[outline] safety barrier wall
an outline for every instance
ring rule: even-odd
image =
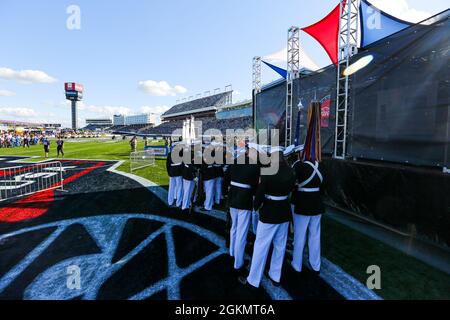
[[[4,168],[0,169],[0,202],[25,196],[48,190],[57,189],[63,189],[63,168],[61,162],[49,162],[44,163]]]

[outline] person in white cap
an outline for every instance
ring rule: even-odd
[[[309,268],[316,273],[320,273],[321,263],[321,216],[324,212],[324,206],[321,193],[324,180],[323,174],[317,161],[313,162],[310,160],[302,161],[298,160],[293,167],[295,171],[298,184],[292,196],[292,205],[294,228],[294,247],[291,266],[297,273],[302,271],[304,245],[308,234]]]
[[[244,269],[244,259],[248,233],[253,211],[253,201],[260,174],[260,168],[256,162],[255,149],[246,149],[246,152],[239,155],[234,164],[230,165],[225,178],[225,186],[229,187],[228,195],[232,225],[230,231],[230,256],[234,258],[234,269],[239,275],[243,275]],[[251,157],[254,161],[249,161]]]
[[[281,151],[282,149],[276,148],[272,148],[271,153],[271,160],[272,164],[278,164],[278,171],[273,175],[261,175],[261,181],[256,192],[254,205],[256,209],[260,208],[259,210],[260,220],[258,224],[251,265],[250,272],[247,279],[240,277],[239,282],[258,288],[262,278],[267,258],[271,245],[273,245],[273,249],[268,277],[274,285],[278,286],[281,279],[281,272],[285,253],[288,234],[289,222],[291,218],[291,213],[289,201],[289,197],[295,185],[295,175],[293,170],[286,162]]]
[[[169,179],[168,204],[172,208],[174,205],[180,209],[182,205],[183,193],[183,162],[174,162],[172,154],[173,148],[169,153],[166,163],[166,168],[168,173]],[[175,143],[174,146],[180,145],[179,143]],[[180,158],[181,156],[182,150],[180,153]]]

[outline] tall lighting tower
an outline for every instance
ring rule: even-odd
[[[82,100],[83,98],[83,92],[84,90],[83,85],[71,82],[67,83],[65,83],[65,95],[67,100],[71,101],[72,128],[73,130],[77,130],[78,126],[77,115],[77,102]]]

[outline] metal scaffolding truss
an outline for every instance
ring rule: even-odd
[[[340,0],[340,9],[341,15],[340,19],[339,32],[338,57],[339,61],[337,67],[337,83],[336,106],[336,124],[335,133],[334,158],[341,159],[345,159],[347,152],[347,138],[349,103],[349,89],[351,84],[348,75],[344,75],[343,71],[347,69],[349,65],[351,56],[355,55],[358,50],[358,26],[359,28],[358,14],[359,0]]]
[[[261,90],[261,57],[258,56],[253,58],[253,77],[252,75],[253,81],[253,89],[255,93],[256,94],[260,92]]]
[[[262,85],[261,82],[261,56],[257,56],[253,58],[253,71],[252,75],[253,83],[253,114],[254,114],[253,118],[254,126],[252,127],[256,128],[257,127],[256,122],[256,104],[257,94],[261,92]]]
[[[299,77],[300,69],[300,27],[292,27],[288,30],[287,71],[287,83],[286,90],[287,88],[286,99],[286,114],[285,137],[285,147],[290,146],[292,143],[293,107],[293,92],[294,80]]]

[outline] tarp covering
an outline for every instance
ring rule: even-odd
[[[303,144],[306,134],[306,109],[314,99],[322,103],[322,115],[321,134],[322,152],[331,154],[333,151],[333,140],[335,129],[335,109],[336,75],[336,67],[332,65],[328,67],[310,75],[304,76],[299,79],[295,80],[295,84],[294,88],[297,88],[297,96],[295,96],[295,105],[297,105],[301,102],[302,106],[305,108],[301,115],[300,144]]]
[[[361,0],[360,5],[361,38],[361,47],[365,47],[373,43],[391,35],[413,25],[412,23],[394,17],[382,11],[371,4],[366,0]]]
[[[269,63],[265,61],[261,61],[269,67],[276,72],[285,79],[287,78],[287,70],[281,68]]]
[[[353,58],[352,62],[366,55],[373,55],[373,61],[368,66],[357,72],[351,78],[351,89],[349,131],[350,138],[348,152],[354,157],[433,166],[450,166],[449,144],[450,104],[450,29],[449,10],[433,25],[416,25],[376,43]]]
[[[261,92],[256,98],[256,108],[255,112],[256,122],[256,130],[269,130],[276,129],[280,130],[280,140],[285,141],[285,121],[286,99],[286,82],[282,81]]]
[[[322,163],[328,182],[325,187],[326,195],[329,200],[338,207],[345,209],[379,222],[416,237],[423,238],[443,245],[450,246],[450,199],[448,195],[450,191],[450,175],[441,173],[438,169],[421,169],[378,162],[366,163],[362,162],[325,159]]]
[[[371,63],[350,76],[350,94],[348,142],[348,155],[357,159],[344,161],[327,159],[323,161],[325,173],[329,182],[326,186],[327,197],[338,206],[382,223],[414,236],[450,246],[450,196],[450,175],[442,173],[442,167],[450,168],[450,10],[417,25],[410,27],[372,44],[352,58],[351,64],[368,55],[374,56]],[[323,154],[330,154],[333,150],[335,120],[336,67],[332,65],[324,69],[296,80],[294,84],[294,106],[301,102],[306,109],[311,100],[329,100],[328,121],[322,119],[321,130]],[[260,127],[264,127],[265,111],[270,110],[272,122],[284,131],[286,82],[265,88],[257,97],[255,116]],[[301,120],[300,140],[304,142],[306,126],[306,113]],[[297,113],[292,117],[297,120]]]
[[[333,63],[337,63],[338,59],[338,38],[339,32],[340,10],[340,3],[336,8],[320,21],[308,27],[302,28],[303,31],[307,33],[311,36],[318,41],[325,50]],[[343,1],[343,7],[346,5],[346,1]]]
[[[373,62],[350,77],[350,106],[348,138],[348,154],[353,157],[430,166],[450,167],[450,10],[428,20],[392,35],[368,47],[352,58],[352,63],[367,55],[373,55]],[[324,69],[296,80],[294,84],[294,106],[298,104],[300,99],[304,107],[308,107],[311,100],[329,100],[329,110],[323,110],[323,115],[328,113],[328,119],[323,120],[322,135],[323,153],[332,153],[334,146],[336,78],[336,67],[332,65]],[[281,130],[284,138],[285,117],[286,82],[267,88],[258,94],[255,113],[258,129],[265,128],[270,125]],[[300,141],[305,141],[306,114],[303,119]],[[297,113],[293,113],[294,127],[296,128]]]

